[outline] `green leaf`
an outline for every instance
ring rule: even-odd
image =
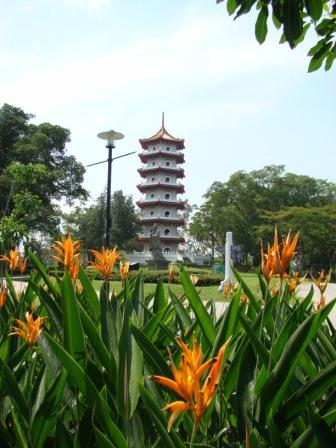
[[[81,321],[85,332],[90,342],[93,349],[96,353],[100,362],[112,376],[112,378],[116,378],[117,374],[117,369],[114,357],[111,353],[111,356],[102,341],[101,337],[96,328],[94,324],[80,303],[78,303]]]
[[[57,418],[56,431],[56,448],[73,448],[73,445],[69,431],[68,431],[63,422],[60,418],[58,420]]]
[[[319,69],[321,66],[325,58],[327,57],[332,45],[332,41],[328,43],[324,43],[321,47],[314,55],[311,59],[308,69],[309,73],[313,72]]]
[[[235,11],[237,7],[237,1],[235,0],[227,0],[227,10],[229,15],[232,15]],[[219,1],[216,2],[219,3]],[[224,0],[220,0],[222,1]]]
[[[153,306],[153,312],[156,313],[162,310],[166,305],[164,288],[163,284],[160,280],[157,284],[155,291]]]
[[[32,424],[32,445],[36,448],[43,447],[46,439],[50,432],[54,427],[58,413],[58,408],[61,402],[66,379],[68,374],[64,371],[59,374],[47,392],[41,405],[37,411]]]
[[[168,432],[166,428],[167,422],[162,411],[155,401],[146,389],[142,386],[140,386],[140,394],[143,401],[147,409],[150,414],[155,425],[159,433],[164,447],[177,448],[186,448],[186,446],[176,433],[173,428]]]
[[[240,275],[234,268],[233,271],[233,272],[239,283],[242,287],[244,291],[248,297],[254,309],[258,312],[260,311],[261,307],[258,302],[251,290],[248,286],[244,280]]]
[[[47,339],[54,352],[59,359],[63,366],[67,371],[72,380],[77,386],[84,396],[89,406],[95,409],[95,413],[106,434],[107,434],[117,448],[127,448],[125,440],[121,432],[110,416],[109,409],[106,402],[104,401],[96,387],[89,377],[78,363],[53,339],[47,333],[46,336]]]
[[[180,280],[182,284],[187,297],[193,309],[199,324],[202,329],[204,337],[206,338],[211,348],[214,343],[216,338],[216,330],[211,320],[209,315],[206,310],[200,297],[197,292],[188,275],[185,270],[181,266],[180,275]]]
[[[222,345],[227,341],[229,337],[233,335],[234,328],[236,324],[239,309],[241,290],[239,287],[238,289],[232,298],[225,312],[213,346],[211,354],[211,357],[217,356],[219,350]]]
[[[315,21],[319,20],[322,14],[323,10],[323,1],[321,0],[305,0],[305,2],[308,14],[311,18]]]
[[[22,427],[19,419],[14,410],[12,410],[11,414],[13,422],[13,427],[16,439],[17,444],[18,442],[17,448],[28,448],[28,441],[26,436],[26,432]],[[18,410],[18,414],[20,415],[20,413]]]
[[[2,373],[3,380],[7,390],[7,392],[10,396],[18,412],[23,418],[27,423],[29,420],[29,409],[27,401],[23,395],[15,377],[12,372],[4,362],[0,358],[0,365]]]
[[[86,272],[81,266],[78,277],[82,285],[87,298],[90,309],[92,311],[95,321],[95,322],[99,319],[100,313],[100,307],[98,297],[96,292],[93,286],[93,284],[88,277]]]
[[[239,314],[239,318],[244,328],[246,333],[251,341],[253,347],[255,352],[256,356],[260,356],[260,358],[265,366],[266,367],[268,367],[270,358],[270,356],[266,348],[248,323],[241,314],[240,312]]]
[[[151,341],[147,337],[143,332],[131,323],[130,328],[132,333],[136,341],[143,352],[145,360],[153,373],[156,374],[168,377],[172,376],[171,370],[169,368],[166,361],[163,357],[161,353]]]
[[[332,386],[336,383],[336,360],[333,363],[329,364],[303,386],[296,391],[286,402],[283,407],[279,410],[275,419],[283,422],[283,420],[292,418],[307,408],[307,403],[312,403],[322,396]]]
[[[257,41],[261,44],[265,41],[267,34],[268,29],[267,28],[268,10],[268,6],[264,5],[259,12],[255,26],[255,34]]]
[[[303,20],[300,13],[300,4],[298,0],[284,0],[283,9],[283,13],[284,33],[289,44],[292,49],[295,45],[295,40],[299,38],[303,30]]]
[[[97,442],[99,448],[115,448],[115,445],[107,438],[103,432],[101,432],[94,424],[94,430]]]
[[[86,352],[83,330],[78,308],[77,301],[73,285],[68,272],[65,272],[62,284],[62,297],[63,319],[64,348],[74,357],[74,359],[83,366],[85,362]]]
[[[31,261],[35,266],[47,285],[49,290],[51,291],[56,300],[59,296],[59,291],[55,284],[50,278],[45,268],[35,254],[31,251],[29,251],[29,258]]]

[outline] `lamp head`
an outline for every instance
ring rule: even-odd
[[[114,146],[113,144],[115,140],[120,140],[124,138],[124,135],[121,133],[117,132],[113,130],[108,130],[110,131],[101,132],[97,135],[98,137],[99,138],[100,138],[107,141],[107,146]]]

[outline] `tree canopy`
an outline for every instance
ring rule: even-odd
[[[214,253],[217,247],[223,247],[225,243],[225,236],[227,231],[232,231],[235,243],[241,245],[245,251],[259,260],[260,237],[271,240],[275,224],[281,232],[286,232],[291,227],[296,231],[301,230],[301,250],[305,255],[302,261],[305,267],[319,268],[318,263],[328,267],[334,260],[335,243],[332,230],[336,225],[335,209],[336,205],[336,184],[327,181],[293,173],[286,173],[283,165],[272,165],[251,172],[239,171],[233,174],[227,182],[215,182],[206,193],[204,202],[194,216],[189,229],[191,235],[201,242]],[[323,236],[325,243],[315,244]],[[314,240],[317,232],[321,236]]]
[[[307,32],[311,28],[313,27],[318,36],[316,44],[311,48],[308,54],[311,58],[308,70],[310,72],[317,70],[324,64],[325,71],[330,69],[336,57],[336,0],[330,0],[238,0],[226,0],[227,9],[230,15],[235,14],[235,18],[250,12],[255,5],[258,13],[255,25],[255,34],[257,41],[261,44],[265,41],[268,31],[268,25],[270,21],[270,15],[274,26],[282,31],[281,43],[288,42],[291,48],[295,47],[304,40]],[[216,0],[216,3],[223,3],[225,0]]]
[[[21,109],[5,103],[0,109],[0,220],[6,219],[7,223],[10,216],[27,230],[48,233],[53,232],[59,222],[60,213],[56,201],[64,199],[69,203],[76,199],[86,199],[88,195],[82,185],[85,168],[71,155],[67,153],[66,146],[70,141],[70,131],[60,126],[48,123],[36,124],[31,123],[32,114],[27,114]],[[23,232],[22,226],[19,232]],[[4,224],[0,226],[4,229]]]
[[[105,230],[106,208],[106,194],[102,193],[93,204],[87,207],[78,207],[72,212],[64,216],[65,219],[66,231],[71,232],[75,238],[80,240],[84,248],[89,249],[96,249],[100,250],[105,244]],[[126,250],[132,250],[138,247],[135,238],[138,230],[137,223],[137,217],[134,204],[131,196],[124,195],[122,191],[118,190],[113,193],[111,204],[112,225],[111,240],[111,244],[118,246],[119,249]]]

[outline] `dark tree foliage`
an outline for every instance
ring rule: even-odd
[[[76,239],[80,240],[85,249],[95,249],[99,250],[104,246],[105,242],[106,214],[106,194],[102,193],[92,206],[79,208],[78,206],[73,212],[64,216],[66,231],[72,233]],[[112,222],[111,245],[116,245],[119,249],[128,251],[138,248],[135,238],[138,230],[137,223],[137,217],[131,196],[124,195],[122,191],[118,190],[112,194]]]
[[[75,199],[87,199],[87,192],[82,186],[85,169],[72,155],[67,154],[66,146],[70,141],[70,131],[59,126],[48,123],[44,123],[37,125],[30,122],[34,115],[27,114],[20,108],[5,104],[0,109],[0,218],[11,216],[17,221],[26,226],[27,231],[41,231],[45,233],[53,233],[58,224],[60,212],[55,202],[64,198],[68,203],[72,203]]]
[[[281,43],[286,42],[293,48],[303,41],[309,28],[313,28],[317,34],[318,38],[317,42],[310,50],[308,54],[311,58],[308,70],[310,72],[317,70],[324,64],[325,71],[330,69],[336,57],[336,0],[226,0],[228,13],[235,14],[235,18],[250,12],[255,6],[258,12],[255,27],[255,35],[257,40],[261,45],[265,40],[267,35],[269,22],[272,20],[275,27],[282,30]],[[217,0],[216,3],[223,3],[225,0]]]

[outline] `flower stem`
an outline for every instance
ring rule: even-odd
[[[193,448],[194,444],[194,442],[198,426],[197,422],[196,421],[195,419],[194,422],[191,438],[190,444],[190,448]]]

